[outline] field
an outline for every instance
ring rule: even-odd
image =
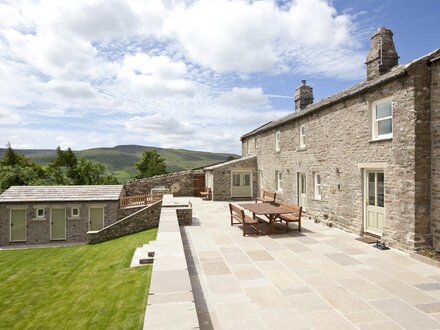
[[[140,329],[142,327],[152,266],[129,268],[130,262],[136,247],[141,246],[156,237],[157,228],[99,244],[64,247],[54,247],[0,251],[0,329]]]
[[[216,153],[178,149],[173,149],[157,148],[134,145],[126,145],[110,148],[97,148],[75,151],[75,154],[80,157],[84,157],[88,159],[101,162],[107,167],[109,173],[114,174],[122,184],[138,173],[133,164],[138,161],[145,149],[156,149],[159,154],[165,158],[168,172],[173,172],[202,167],[216,163],[225,161],[230,156],[237,158],[240,156],[234,154]],[[55,158],[55,150],[47,150],[35,149],[19,150],[18,148],[17,152],[26,155],[36,162],[42,165],[46,165]],[[0,159],[5,149],[0,149]]]

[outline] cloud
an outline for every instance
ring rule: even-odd
[[[184,78],[187,72],[185,63],[181,61],[173,62],[168,56],[153,56],[143,53],[136,53],[138,54],[125,56],[121,67],[118,73],[119,78],[124,82],[128,83],[135,91],[143,95],[158,96],[177,94],[192,96],[195,91],[195,85],[189,80]]]
[[[219,97],[219,101],[223,104],[227,106],[241,108],[256,108],[264,106],[269,103],[268,97],[264,93],[262,88],[249,88],[233,87],[232,91],[224,93]]]
[[[20,119],[20,117],[17,113],[13,113],[13,112],[7,109],[4,109],[0,108],[0,125],[7,125],[5,126],[13,125],[18,123]]]
[[[46,83],[47,88],[52,91],[64,97],[71,98],[91,98],[95,97],[95,93],[93,89],[90,84],[91,83],[86,82],[76,81],[67,81],[55,79]]]
[[[324,74],[334,75],[335,71],[343,76],[358,75],[362,62],[352,65],[350,70],[344,70],[344,66],[337,66],[338,70],[329,70],[328,62],[337,62],[341,61],[353,63],[352,55],[356,55],[358,43],[354,34],[354,26],[349,15],[338,15],[336,11],[327,1],[317,0],[301,0],[293,1],[288,5],[279,8],[274,1],[210,0],[192,2],[188,5],[178,7],[171,12],[165,23],[165,31],[170,38],[175,38],[183,48],[188,57],[197,63],[217,71],[225,71],[258,72],[274,70],[285,71],[291,68],[298,70],[307,58],[313,57],[314,61],[308,71]],[[316,56],[317,48],[320,54],[330,51],[338,56],[323,57]]]

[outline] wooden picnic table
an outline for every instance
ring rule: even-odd
[[[274,233],[274,224],[277,217],[281,214],[287,214],[292,212],[291,210],[285,209],[275,205],[267,203],[246,203],[244,204],[239,204],[239,206],[253,213],[255,219],[255,215],[263,215],[267,217],[269,221],[270,227],[270,234]]]

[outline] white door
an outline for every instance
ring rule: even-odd
[[[251,172],[232,172],[232,180],[231,197],[252,197],[251,178]]]
[[[306,210],[307,205],[306,180],[306,174],[304,173],[298,173],[298,204],[304,209],[302,210]]]
[[[10,242],[21,242],[26,241],[26,210],[24,209],[11,209],[10,212]]]
[[[366,171],[365,180],[365,196],[366,201],[365,224],[366,231],[373,234],[381,236],[385,219],[384,194],[384,175],[383,171]]]

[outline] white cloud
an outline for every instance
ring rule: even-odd
[[[173,62],[168,56],[150,56],[144,53],[136,53],[138,54],[125,56],[121,67],[118,73],[119,77],[122,81],[127,83],[137,92],[141,95],[157,96],[177,94],[182,94],[188,96],[193,96],[195,89],[194,83],[189,80],[184,78],[187,72],[185,63],[181,61]]]
[[[5,109],[0,108],[0,125],[7,125],[5,126],[13,125],[18,123],[20,119],[20,116],[16,113],[12,112],[11,110]]]
[[[226,106],[242,108],[258,108],[267,105],[269,102],[268,97],[264,93],[262,88],[247,88],[235,87],[229,92],[224,93],[219,97],[219,101]]]
[[[62,96],[68,98],[91,98],[95,97],[95,92],[91,86],[89,82],[73,81],[67,81],[55,79],[50,81],[46,85],[49,90],[61,95]]]

